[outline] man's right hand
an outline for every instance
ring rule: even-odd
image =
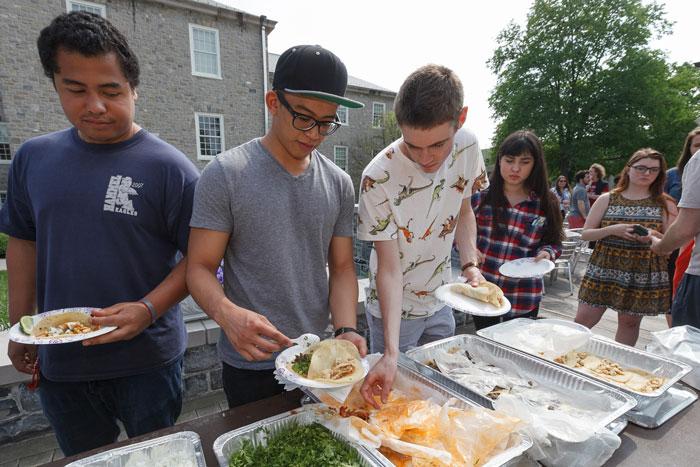
[[[293,344],[289,338],[283,334],[264,316],[241,307],[236,307],[221,314],[221,318],[216,320],[233,346],[247,361],[269,360],[274,352],[278,352]]]
[[[8,355],[15,369],[23,373],[33,374],[34,366],[37,359],[37,346],[35,345],[22,344],[11,341],[8,342]]]

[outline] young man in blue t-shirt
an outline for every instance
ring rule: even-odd
[[[181,410],[182,366],[186,334],[177,303],[186,295],[185,261],[176,262],[177,251],[186,252],[193,195],[198,173],[186,156],[133,123],[139,74],[138,62],[122,34],[103,18],[87,13],[68,13],[55,18],[40,34],[38,47],[43,69],[52,82],[72,128],[30,139],[17,150],[9,175],[7,201],[0,213],[0,230],[10,235],[7,253],[10,294],[9,313],[12,324],[23,315],[71,307],[93,307],[93,324],[118,327],[113,332],[78,343],[32,346],[10,342],[7,352],[15,368],[28,374],[39,368],[41,406],[55,432],[62,451],[68,456],[116,441],[119,431],[116,420],[122,421],[129,437],[173,425]]]

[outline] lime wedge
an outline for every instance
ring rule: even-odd
[[[30,335],[34,324],[34,321],[32,316],[22,316],[20,320],[20,327],[22,331],[26,334]]]

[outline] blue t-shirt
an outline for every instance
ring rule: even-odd
[[[579,182],[575,187],[571,196],[570,207],[570,214],[575,216],[584,217],[584,213],[580,213],[578,205],[578,201],[583,201],[585,208],[586,217],[590,209],[590,204],[585,186]]]
[[[664,187],[664,192],[674,198],[677,203],[680,200],[682,192],[681,181],[681,177],[678,171],[678,167],[673,167],[666,172],[666,181]]]
[[[102,308],[121,302],[138,300],[157,286],[170,272],[176,263],[176,251],[186,252],[193,195],[199,172],[183,153],[142,129],[127,141],[109,145],[89,144],[80,139],[75,129],[71,128],[28,140],[17,150],[9,175],[7,200],[0,213],[0,230],[13,237],[36,242],[36,297],[39,312],[78,306]],[[129,341],[86,347],[78,343],[39,346],[40,365],[43,376],[56,381],[84,381],[119,377],[143,373],[168,364],[183,355],[186,344],[186,334],[180,310],[177,304],[143,332]]]

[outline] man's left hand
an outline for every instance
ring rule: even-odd
[[[467,268],[463,271],[463,275],[466,279],[467,283],[468,283],[474,287],[478,287],[480,283],[487,281],[483,276],[480,270],[476,266],[472,266]]]
[[[117,329],[104,335],[83,341],[83,346],[88,346],[115,342],[129,340],[141,333],[151,324],[151,316],[147,307],[142,302],[127,302],[116,304],[107,308],[92,311],[92,324],[103,326],[117,326]]]
[[[354,332],[347,332],[342,334],[341,334],[336,337],[338,339],[342,339],[346,340],[350,342],[356,346],[359,352],[361,357],[365,357],[367,353],[367,347],[366,342],[364,338],[358,334]]]

